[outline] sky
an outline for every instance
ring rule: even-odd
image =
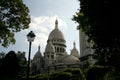
[[[29,8],[30,14],[29,12],[31,19],[31,23],[29,24],[29,28],[25,30],[23,30],[15,34],[16,43],[13,45],[11,45],[7,48],[5,48],[0,45],[0,52],[4,52],[7,53],[12,50],[16,52],[18,51],[25,52],[26,52],[26,58],[28,55],[29,47],[29,43],[26,36],[31,30],[35,33],[36,36],[34,42],[32,42],[31,51],[31,60],[35,54],[38,50],[38,46],[40,45],[41,49],[40,48],[42,55],[45,51],[45,49],[47,42],[48,37],[50,33],[55,27],[55,21],[57,18],[58,22],[58,28],[63,32],[66,42],[67,47],[66,50],[68,54],[70,54],[70,50],[73,49],[73,43],[75,40],[76,44],[76,48],[77,48],[79,52],[79,31],[76,29],[78,24],[73,21],[72,22],[73,14],[74,16],[77,11],[78,13],[79,5],[79,1],[77,0],[23,0],[24,4]]]

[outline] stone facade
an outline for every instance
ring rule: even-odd
[[[80,55],[77,49],[76,50],[76,45],[74,41],[73,45],[73,49],[72,49],[70,54],[69,55],[66,51],[66,41],[63,34],[59,28],[58,27],[58,20],[56,20],[55,23],[55,28],[53,29],[48,37],[47,44],[45,50],[44,54],[43,52],[44,55],[42,55],[42,53],[40,51],[40,47],[39,45],[38,50],[34,57],[32,61],[31,67],[32,73],[40,73],[53,72],[57,70],[57,71],[60,70],[61,70],[72,67],[79,67],[81,66],[80,61],[79,59]]]
[[[83,32],[80,30],[79,29],[80,41],[80,63],[83,65],[87,63],[88,61],[90,64],[94,64],[95,62],[94,58],[93,60],[93,56],[94,50],[92,49],[92,45],[94,44],[88,42],[87,39],[88,41],[88,36]]]

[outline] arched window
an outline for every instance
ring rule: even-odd
[[[57,52],[59,52],[59,47],[57,47]]]
[[[60,46],[60,52],[62,52],[62,48]]]

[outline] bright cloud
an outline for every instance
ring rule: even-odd
[[[47,40],[50,32],[55,28],[55,20],[57,19],[58,20],[58,24],[60,29],[67,29],[67,25],[65,21],[64,21],[60,18],[57,16],[49,16],[51,17],[47,16],[41,16],[37,17],[33,16],[31,17],[30,30],[34,31],[34,32],[36,35],[36,37],[34,41],[33,45],[36,46],[40,45],[45,48],[46,44],[47,44]]]

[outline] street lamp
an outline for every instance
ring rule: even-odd
[[[35,33],[34,35],[33,31],[30,31],[27,35],[27,39],[29,43],[29,52],[28,59],[27,72],[27,80],[29,80],[30,68],[30,59],[31,49],[31,45],[35,38]]]

